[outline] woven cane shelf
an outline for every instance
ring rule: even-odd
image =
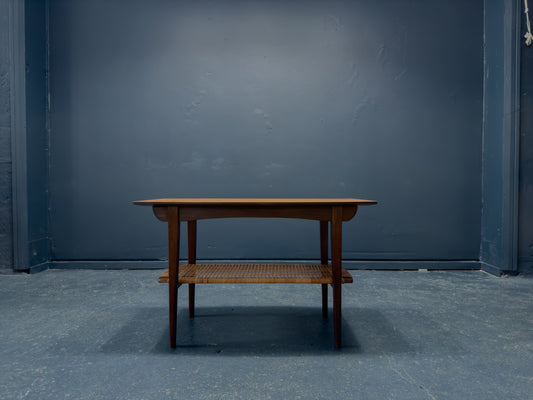
[[[178,283],[191,283],[195,284],[208,283],[305,283],[328,284],[333,283],[332,274],[330,265],[313,264],[187,264],[179,266],[179,270]],[[343,268],[342,271],[342,283],[352,283],[353,279],[349,272]],[[159,283],[168,283],[169,277],[169,273],[167,269],[159,278]]]

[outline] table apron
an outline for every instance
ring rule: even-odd
[[[332,221],[332,210],[333,206],[328,205],[324,206],[309,206],[305,205],[299,206],[255,206],[237,205],[195,206],[179,205],[179,217],[180,221],[192,221],[202,219],[227,218],[286,218],[328,221]],[[154,205],[153,208],[154,215],[161,221],[168,221],[168,205]],[[353,218],[357,211],[357,205],[349,205],[347,206],[342,206],[342,221],[347,221]]]

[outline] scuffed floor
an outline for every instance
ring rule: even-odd
[[[197,285],[197,318],[190,320],[187,313],[187,287],[179,289],[178,349],[168,349],[167,288],[156,280],[161,271],[124,271],[50,270],[34,275],[0,275],[0,399],[7,399],[241,399],[499,399],[531,399],[533,395],[533,278],[519,277],[496,278],[478,271],[438,272],[352,271],[355,284],[343,286],[343,350],[333,349],[332,320],[322,321],[320,285]]]

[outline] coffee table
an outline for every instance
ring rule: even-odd
[[[351,220],[355,215],[359,206],[378,204],[372,200],[333,198],[301,199],[194,198],[165,198],[132,202],[137,205],[151,206],[156,217],[168,224],[168,239],[169,269],[160,276],[159,281],[169,284],[169,331],[170,347],[176,348],[177,292],[180,284],[189,284],[189,316],[194,317],[195,284],[218,283],[305,283],[322,285],[322,316],[327,319],[328,311],[328,284],[332,284],[333,296],[334,344],[336,348],[341,348],[341,294],[342,284],[354,282],[351,276],[342,266],[342,222]],[[290,218],[316,220],[320,222],[320,264],[196,264],[196,243],[197,221],[202,219],[225,218],[244,218],[242,217],[279,218]],[[188,264],[179,265],[180,221],[187,221],[188,251]],[[328,264],[328,224],[331,228],[331,264]]]

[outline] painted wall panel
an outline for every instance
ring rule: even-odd
[[[29,260],[29,267],[49,261],[49,253],[48,220],[49,216],[48,207],[48,194],[49,154],[48,147],[49,139],[47,129],[46,109],[47,105],[47,51],[46,2],[39,0],[25,0],[26,74],[26,136],[27,150],[27,185]]]
[[[496,273],[503,271],[515,271],[517,267],[517,244],[518,228],[516,223],[518,212],[518,148],[519,124],[517,111],[519,104],[519,77],[516,62],[519,50],[518,43],[520,2],[516,1],[485,1],[484,14],[485,23],[484,90],[483,130],[482,213],[480,260],[487,270]]]
[[[483,207],[481,259],[492,265],[500,265],[500,261],[503,256],[502,235],[501,226],[503,218],[502,212],[503,202],[501,183],[503,179],[502,172],[502,166],[504,154],[502,148],[504,97],[504,60],[503,56],[504,42],[504,20],[505,6],[504,1],[485,1],[485,19],[486,23],[485,38],[485,57],[484,84],[485,90],[483,119],[484,117],[483,156]]]
[[[12,215],[11,162],[11,89],[10,85],[11,75],[10,71],[11,61],[10,26],[10,2],[3,0],[0,4],[0,271],[8,271],[12,269],[13,265]]]
[[[350,259],[422,259],[473,260],[479,257],[481,178],[482,64],[483,3],[454,1],[219,1],[112,1],[50,0],[51,167],[50,172],[52,259],[156,259],[165,257],[165,226],[156,220],[148,209],[132,206],[131,200],[168,196],[249,197],[360,197],[380,200],[379,206],[362,209],[354,221],[345,225],[344,257]],[[199,258],[317,258],[318,227],[308,222],[228,220],[199,223]]]

